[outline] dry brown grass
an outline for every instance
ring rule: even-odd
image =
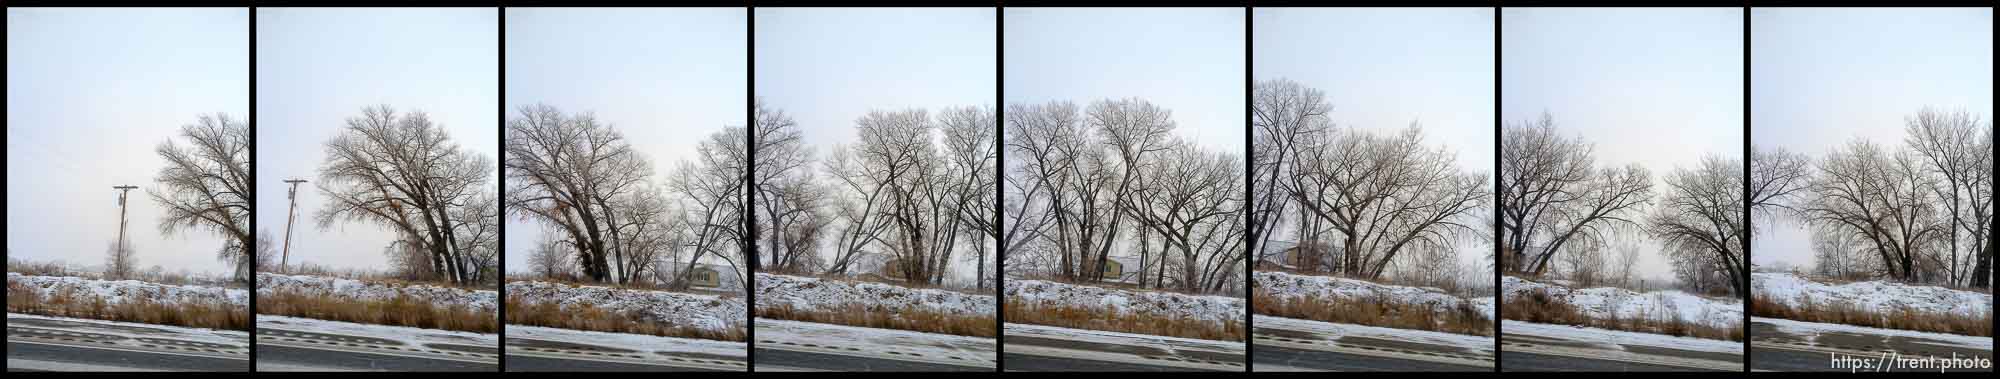
[[[873,328],[904,330],[988,338],[997,337],[996,319],[989,315],[955,315],[918,308],[892,309],[855,303],[821,306],[819,310],[809,311],[799,310],[789,305],[758,307],[756,317]]]
[[[1725,328],[1704,325],[1684,320],[1675,312],[1658,317],[1620,318],[1615,316],[1606,318],[1592,318],[1581,313],[1576,307],[1559,298],[1540,292],[1531,292],[1499,304],[1502,319],[1539,323],[1593,327],[1605,329],[1735,341],[1744,341],[1746,332],[1743,326],[1735,325]]]
[[[181,302],[174,304],[159,303],[145,296],[132,297],[119,304],[110,304],[103,298],[89,292],[65,288],[45,298],[38,289],[10,280],[7,285],[7,310],[11,312],[49,316],[79,318],[176,326],[247,331],[253,326],[247,308],[218,300]]]
[[[1340,323],[1406,329],[1423,330],[1483,336],[1492,336],[1493,321],[1468,302],[1462,302],[1446,311],[1440,312],[1427,306],[1398,301],[1382,293],[1372,299],[1301,297],[1291,298],[1275,296],[1260,287],[1253,292],[1251,304],[1254,313],[1273,316]]]
[[[1036,304],[1008,297],[1004,309],[1007,322],[1045,325],[1070,328],[1226,341],[1244,341],[1245,329],[1241,320],[1224,320],[1220,325],[1199,319],[1147,313],[1122,313],[1107,307],[1088,307],[1059,304]]]
[[[1993,320],[1991,311],[1981,316],[1970,316],[1951,313],[1921,312],[1905,307],[1885,312],[1874,312],[1842,302],[1816,302],[1810,297],[1802,298],[1797,306],[1788,305],[1767,297],[1753,293],[1751,307],[1752,315],[1810,322],[1828,323],[1894,329],[1989,337],[1993,336]]]
[[[318,295],[307,295],[294,291],[273,289],[262,291],[257,295],[256,304],[259,314],[264,314],[358,323],[486,333],[496,333],[499,329],[499,321],[494,312],[477,310],[459,304],[441,305],[402,294],[386,300],[367,300]]]
[[[616,333],[639,334],[667,337],[694,338],[739,342],[748,341],[743,328],[727,328],[724,332],[683,326],[674,326],[642,321],[644,317],[635,313],[622,313],[597,307],[588,303],[581,303],[565,311],[557,302],[531,302],[518,295],[509,295],[504,300],[506,320],[509,324]]]

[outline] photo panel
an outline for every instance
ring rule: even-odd
[[[1989,8],[1752,8],[1751,63],[1752,144],[1749,200],[1753,230],[1750,283],[1750,369],[1762,371],[1890,372],[1992,371],[1993,137],[1993,10]]]
[[[996,301],[1000,229],[996,219],[997,121],[997,11],[991,8],[757,8],[755,37],[755,167],[752,180],[756,243],[754,366],[757,371],[998,371]]]
[[[1246,172],[1246,8],[1005,8],[1004,12],[1003,211],[1003,352],[1005,369],[1012,371],[1246,371],[1247,315]]]
[[[1501,130],[1498,210],[1500,369],[1504,371],[1744,371],[1747,226],[1744,222],[1743,8],[1503,8],[1501,12]]]
[[[1254,371],[1490,371],[1494,369],[1493,185],[1494,149],[1494,8],[1260,8],[1253,10],[1252,63],[1253,88],[1251,190],[1252,287]]]
[[[744,256],[743,183],[747,162],[748,10],[741,8],[507,8],[506,13],[506,58],[502,169],[506,231],[505,337],[506,371],[692,371],[743,372],[749,370],[747,293],[750,263]]]
[[[165,371],[244,372],[251,370],[250,250],[265,246],[251,235],[250,16],[248,9],[7,8],[7,371]]]
[[[264,193],[257,217],[259,242],[270,241],[280,246],[259,245],[256,287],[256,371],[499,371],[500,198],[499,156],[499,9],[489,8],[257,8],[256,13],[256,121],[265,126],[257,135],[257,188]]]

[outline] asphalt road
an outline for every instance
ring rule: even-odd
[[[7,371],[182,371],[245,372],[251,367],[244,344],[220,343],[209,336],[190,335],[187,331],[129,323],[89,322],[39,318],[9,317],[7,321]]]
[[[754,352],[754,359],[758,362],[767,362],[792,368],[801,368],[817,370],[858,372],[867,371],[970,372],[992,372],[993,368],[929,363],[883,358],[872,358],[841,354],[828,354],[765,348],[757,348]]]
[[[749,369],[741,356],[723,356],[677,349],[673,346],[641,346],[623,347],[518,337],[507,339],[506,370],[512,372],[582,372],[605,371],[640,372],[743,372]],[[640,351],[644,348],[661,349],[652,351]]]
[[[259,343],[256,347],[258,371],[397,371],[420,372],[430,371],[497,372],[500,368],[495,364],[423,358],[390,354],[294,347]]]
[[[1909,367],[1893,363],[1895,358],[1920,358],[1925,357],[1954,358],[1983,357],[1989,361],[1993,358],[1992,351],[1960,346],[1942,341],[1930,341],[1925,338],[1856,332],[1826,332],[1811,336],[1788,333],[1768,323],[1753,320],[1751,326],[1752,345],[1749,353],[1753,370],[1766,371],[1783,371],[1862,372],[1891,371],[1937,372],[1937,368]],[[1991,372],[1991,367],[1983,368],[1954,368],[1943,371]],[[1840,359],[1844,364],[1836,365],[1836,359]]]
[[[1086,359],[1068,359],[1038,355],[1016,354],[1004,354],[1005,371],[1048,372],[1176,372],[1205,371],[1182,367],[1149,365]]]
[[[248,359],[215,357],[88,346],[22,341],[17,341],[10,339],[6,345],[7,353],[7,371],[187,371],[244,372],[249,370]]]
[[[429,344],[422,346],[409,346],[399,341],[369,337],[269,328],[259,328],[255,350],[257,371],[453,371],[476,372],[500,372],[495,347],[440,344]]]
[[[510,372],[727,372],[727,370],[719,370],[652,364],[552,358],[547,357],[510,354],[505,357],[506,370]]]
[[[1362,371],[1422,372],[1427,371],[1464,371],[1489,372],[1494,369],[1490,366],[1485,366],[1450,364],[1414,359],[1401,359],[1310,349],[1298,349],[1258,344],[1254,347],[1252,371],[1271,371],[1264,368],[1272,366],[1283,366],[1287,370]]]
[[[1690,367],[1648,364],[1614,360],[1604,360],[1562,355],[1549,355],[1507,351],[1504,346],[1500,352],[1502,371],[1587,371],[1610,372],[1637,371],[1714,371]]]

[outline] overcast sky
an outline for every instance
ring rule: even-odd
[[[1244,43],[1245,15],[1244,8],[1005,8],[1005,98],[1007,104],[1032,104],[1068,100],[1086,108],[1092,101],[1136,97],[1171,111],[1177,134],[1208,148],[1245,158],[1247,131]]]
[[[1511,124],[1534,119],[1547,110],[1563,134],[1578,135],[1595,145],[1595,162],[1600,166],[1643,165],[1652,173],[1656,198],[1666,195],[1662,179],[1676,168],[1695,168],[1706,154],[1741,160],[1743,137],[1743,16],[1741,8],[1502,8],[1501,119]],[[1640,273],[1646,278],[1671,279],[1671,270],[1656,241],[1641,238]]]
[[[1378,134],[1398,133],[1416,121],[1422,123],[1427,144],[1455,151],[1459,169],[1488,174],[1490,187],[1494,161],[1493,9],[1489,8],[1261,8],[1254,10],[1253,76],[1259,81],[1286,78],[1325,92],[1334,109],[1330,116],[1338,128],[1352,128]],[[1484,261],[1493,245],[1461,240],[1460,259],[1465,262]],[[1471,225],[1492,214],[1486,209],[1466,220]]]
[[[663,186],[677,161],[696,159],[698,143],[727,126],[743,126],[747,116],[747,11],[742,8],[509,8],[506,21],[506,101],[510,118],[517,115],[516,107],[543,102],[568,112],[588,112],[619,130],[633,147],[653,162],[653,184]],[[506,266],[510,272],[526,270],[528,254],[545,231],[542,223],[509,216],[506,222]]]
[[[1855,139],[1865,139],[1887,148],[1903,148],[1905,118],[1927,106],[1965,110],[1987,123],[1993,121],[1993,10],[1989,8],[1888,9],[1764,8],[1752,10],[1752,139],[1758,145],[1775,146],[1821,158],[1828,151]],[[1811,267],[1810,236],[1805,225],[1789,221],[1775,229],[1766,229],[1753,240],[1752,262],[1760,264],[1782,261],[1804,267]]]
[[[363,108],[386,103],[400,112],[424,111],[463,149],[496,161],[494,191],[498,190],[498,10],[493,8],[258,8],[257,13],[257,150],[256,163],[258,228],[270,230],[274,238],[283,239],[287,212],[286,185],[282,180],[297,177],[317,182],[317,169],[325,158],[324,144],[338,134],[347,118],[359,116]],[[322,230],[311,219],[325,204],[326,200],[310,183],[299,186],[297,203],[299,220],[293,230],[290,263],[309,262],[334,268],[387,269],[387,259],[381,251],[394,239],[387,226],[361,222],[341,222]]]
[[[178,134],[179,126],[195,123],[201,114],[224,113],[247,125],[249,101],[248,9],[238,8],[182,9],[7,9],[7,238],[10,258],[97,266],[103,263],[108,244],[116,240],[118,224],[117,185],[141,186],[130,193],[128,234],[140,266],[227,275],[230,267],[214,258],[224,238],[197,230],[164,237],[157,228],[161,207],[142,191],[159,187],[152,181],[165,164],[153,149]]]
[[[768,106],[788,112],[798,124],[806,144],[813,147],[817,163],[823,161],[834,146],[856,144],[855,121],[872,110],[897,111],[920,107],[935,117],[947,107],[996,107],[996,11],[988,8],[758,8],[756,35],[756,93]],[[967,260],[954,260],[951,268],[956,282],[969,283],[976,277],[976,267]],[[818,163],[808,166],[824,181],[831,180]],[[821,253],[830,257],[833,244],[825,244]],[[988,254],[988,263],[998,257]]]

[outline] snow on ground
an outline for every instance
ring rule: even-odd
[[[44,299],[51,298],[64,291],[74,291],[79,294],[90,294],[103,299],[108,304],[123,304],[127,299],[144,298],[157,303],[173,304],[185,301],[200,301],[221,302],[248,307],[248,295],[246,290],[203,286],[159,284],[134,280],[99,280],[68,276],[35,276],[9,272],[7,276],[9,283],[17,283],[37,290]]]
[[[1743,318],[1743,305],[1739,300],[1702,297],[1678,291],[1658,291],[1642,293],[1620,288],[1606,287],[1575,289],[1562,285],[1532,281],[1512,276],[1502,278],[1503,299],[1510,299],[1539,291],[1570,304],[1585,316],[1594,319],[1606,319],[1615,316],[1620,319],[1635,319],[1644,318],[1659,321],[1671,321],[1677,317],[1683,321],[1727,329],[1741,326]]]
[[[1904,284],[1878,280],[1837,284],[1822,283],[1790,273],[1757,272],[1752,274],[1751,287],[1752,293],[1789,306],[1798,306],[1805,300],[1820,304],[1839,303],[1851,305],[1872,312],[1886,314],[1902,309],[1908,309],[1916,313],[1937,314],[1949,313],[1977,317],[1991,312],[1991,294],[1932,286]]]
[[[953,315],[990,316],[995,312],[994,296],[971,294],[939,289],[920,289],[873,282],[835,280],[795,276],[758,273],[755,277],[757,307],[789,305],[795,310],[816,311],[823,307],[844,307],[850,304],[862,304],[871,309],[923,309],[934,312]],[[831,308],[830,311],[844,311],[844,308]]]
[[[1049,337],[1072,340],[1095,342],[1107,345],[1128,346],[1148,346],[1178,348],[1199,348],[1222,352],[1241,353],[1245,350],[1245,343],[1241,341],[1223,341],[1095,330],[1079,329],[1020,323],[1004,323],[1004,338],[1016,336]]]
[[[747,343],[684,338],[662,337],[648,335],[586,331],[509,324],[505,326],[506,338],[534,339],[579,344],[659,351],[699,353],[747,358]]]
[[[958,356],[976,361],[988,361],[995,359],[996,339],[902,330],[872,328],[761,318],[757,321],[756,336],[757,340],[807,342],[825,343],[829,341],[836,341],[845,346],[892,348],[896,351],[924,353],[928,356]]]
[[[450,304],[464,305],[470,309],[491,312],[497,309],[497,292],[492,290],[472,290],[427,284],[407,283],[380,283],[328,277],[266,273],[258,273],[257,278],[257,291],[261,295],[280,290],[291,291],[309,296],[322,296],[363,300],[388,300],[400,295],[439,305]]]
[[[1492,297],[1464,299],[1436,288],[1389,285],[1354,279],[1325,276],[1297,275],[1280,272],[1254,272],[1253,277],[1256,287],[1266,291],[1272,296],[1284,298],[1341,298],[1353,301],[1374,301],[1378,299],[1386,299],[1425,306],[1441,313],[1448,312],[1462,303],[1470,302],[1470,305],[1486,314],[1489,320],[1494,319]]]
[[[493,334],[443,330],[355,323],[259,314],[255,317],[258,329],[276,329],[367,337],[400,341],[410,346],[419,346],[436,343],[479,346],[499,346],[499,334]]]
[[[1598,344],[1610,349],[1623,350],[1622,345],[1633,345],[1672,349],[1702,351],[1735,354],[1743,354],[1743,342],[1685,337],[1648,333],[1619,331],[1588,327],[1546,324],[1507,320],[1500,327],[1503,333],[1510,335],[1529,335],[1558,338],[1566,340]]]
[[[1856,326],[1840,324],[1818,323],[1775,318],[1752,317],[1752,322],[1766,323],[1775,326],[1783,333],[1809,336],[1815,339],[1822,333],[1837,333],[1903,337],[1924,340],[1942,341],[1960,346],[1992,351],[1993,341],[1991,337],[1972,336]]]
[[[1146,313],[1221,323],[1225,321],[1243,322],[1246,301],[1240,298],[1209,295],[1189,295],[1171,292],[1132,290],[1069,284],[1038,280],[1005,280],[1005,295],[1013,299],[1033,304],[1051,304],[1090,308],[1110,308],[1114,312],[1128,314]]]
[[[1334,323],[1261,315],[1254,315],[1253,325],[1260,329],[1269,328],[1309,332],[1326,336],[1330,339],[1352,336],[1391,340],[1409,341],[1435,345],[1452,346],[1491,354],[1495,345],[1494,338],[1488,337],[1440,332]]]
[[[44,316],[9,312],[7,319],[30,319],[54,321],[89,325],[73,329],[81,329],[93,333],[111,334],[132,337],[167,338],[192,341],[225,344],[248,347],[249,333],[244,331],[224,330],[112,321],[88,319]],[[159,332],[137,332],[143,329],[155,330]],[[29,327],[38,327],[34,325],[22,325]]]
[[[556,301],[564,310],[586,304],[592,307],[624,314],[636,313],[644,316],[645,320],[673,326],[690,327],[719,332],[743,329],[746,324],[746,312],[743,299],[703,294],[576,285],[535,281],[516,281],[507,283],[506,290],[509,296],[519,296],[533,303]]]

